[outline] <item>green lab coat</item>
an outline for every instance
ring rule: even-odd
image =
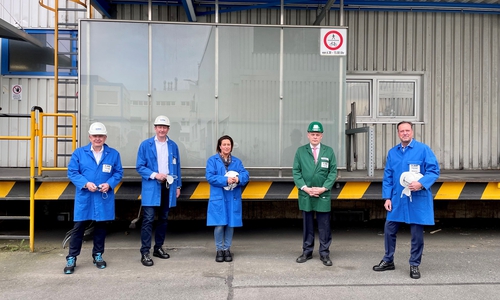
[[[334,152],[331,147],[321,144],[320,150],[318,154],[318,162],[315,164],[312,150],[309,143],[298,148],[295,155],[293,167],[293,174],[294,182],[298,190],[298,195],[299,209],[308,212],[312,211],[327,212],[331,212],[331,190],[336,180],[337,174],[337,166]],[[311,187],[324,187],[328,190],[318,197],[312,197],[300,189],[304,186]]]

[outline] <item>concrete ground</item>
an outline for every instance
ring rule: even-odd
[[[332,267],[323,266],[316,251],[313,259],[301,264],[294,262],[301,252],[302,229],[300,220],[248,221],[244,227],[236,229],[233,244],[234,261],[230,263],[216,263],[212,229],[197,221],[170,221],[166,245],[171,258],[166,260],[154,259],[154,267],[144,267],[140,262],[140,229],[128,229],[128,224],[113,224],[108,236],[104,258],[109,266],[105,269],[98,269],[92,264],[91,253],[92,241],[87,240],[78,259],[75,273],[70,275],[62,274],[68,249],[62,249],[61,242],[70,224],[38,230],[35,237],[35,253],[30,253],[25,245],[18,249],[11,245],[19,245],[19,241],[0,241],[0,299],[270,299],[500,299],[500,223],[494,220],[486,221],[473,220],[440,222],[434,226],[426,228],[424,257],[420,269],[423,277],[418,280],[410,279],[408,265],[410,238],[408,227],[401,228],[395,260],[396,271],[375,272],[371,269],[383,257],[383,221],[356,223],[333,224],[333,242],[331,248]]]

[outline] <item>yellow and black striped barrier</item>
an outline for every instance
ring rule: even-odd
[[[496,182],[438,182],[431,186],[435,200],[500,200],[500,185]],[[285,200],[297,200],[297,189],[292,182],[254,181],[244,187],[242,196],[244,200],[266,201]],[[381,200],[382,182],[338,182],[332,190],[332,199],[339,200]],[[74,199],[75,187],[70,181],[60,182],[36,182],[35,200],[70,200]],[[0,200],[29,200],[29,181],[0,181]],[[209,186],[207,182],[184,182],[179,201],[206,201],[209,196]],[[116,200],[140,200],[141,182],[122,182],[115,188]]]

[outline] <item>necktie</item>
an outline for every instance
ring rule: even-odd
[[[313,147],[313,154],[315,163],[317,163],[317,147]]]

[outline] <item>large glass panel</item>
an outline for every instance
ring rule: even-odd
[[[135,166],[135,162],[139,143],[151,134],[153,127],[148,119],[149,111],[148,86],[148,23],[101,22],[81,22],[81,59],[80,70],[81,92],[80,96],[81,102],[80,112],[81,116],[81,146],[88,142],[87,131],[90,123],[98,121],[103,123],[107,126],[108,135],[107,144],[120,152],[123,166]]]
[[[214,90],[215,85],[214,76],[214,36],[212,26],[196,25],[164,24],[153,24],[152,29],[152,38],[153,42],[152,57],[153,61],[152,68],[152,105],[153,117],[162,114],[167,116],[172,121],[168,136],[178,144],[181,155],[181,167],[205,167],[207,155],[212,154],[214,150],[210,144],[214,138],[211,134],[215,112],[214,107],[215,103]]]
[[[392,117],[415,116],[415,82],[380,81],[379,82],[379,106],[378,117],[385,117],[389,116]]]
[[[307,134],[307,126],[312,121],[320,121],[324,127],[323,143],[333,148],[337,159],[337,166],[345,167],[344,139],[345,135],[343,126],[345,119],[345,78],[346,60],[345,56],[320,56],[320,28],[284,28],[284,52],[283,63],[284,71],[283,94],[284,98],[283,105],[283,143],[284,144],[282,167],[292,167],[294,150],[300,145],[308,143]]]
[[[219,26],[219,52],[218,56],[219,68],[218,132],[213,136],[214,143],[212,153],[215,153],[215,142],[221,136],[227,134],[233,138],[234,144],[233,154],[241,159],[246,167],[278,167],[279,161],[279,149],[277,139],[280,130],[279,123],[280,118],[279,103],[279,53],[272,49],[279,49],[280,28],[265,28],[225,26]]]

